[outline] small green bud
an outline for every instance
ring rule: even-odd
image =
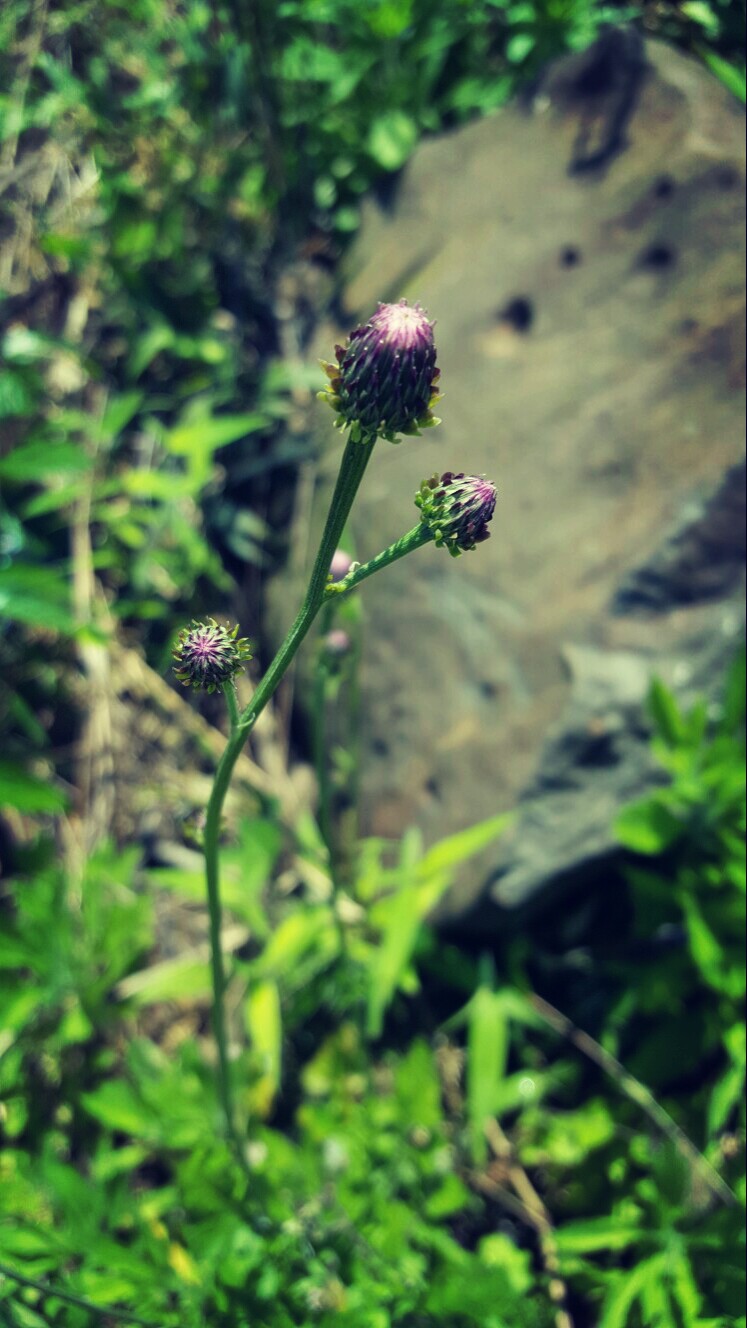
[[[252,657],[247,639],[238,637],[239,626],[231,628],[221,626],[212,618],[205,623],[193,622],[189,628],[185,628],[180,632],[173,654],[175,662],[174,669],[177,678],[183,685],[204,689],[211,693],[215,691],[239,672]]]
[[[437,387],[440,372],[437,366],[432,324],[419,304],[412,306],[403,300],[396,304],[381,304],[370,320],[352,331],[345,346],[336,346],[336,364],[322,364],[330,380],[329,387],[318,395],[334,408],[338,428],[349,427],[354,440],[369,441],[378,436],[396,443],[398,434],[417,435],[422,428],[431,427],[439,422],[432,414],[432,407],[439,398]]]
[[[421,521],[427,525],[437,545],[443,544],[454,557],[475,548],[477,544],[489,538],[488,525],[493,515],[496,502],[496,487],[483,476],[468,476],[463,473],[446,472],[423,482],[414,500],[421,513]]]

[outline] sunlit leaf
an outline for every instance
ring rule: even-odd
[[[401,110],[389,110],[378,116],[371,126],[367,142],[368,150],[375,161],[385,170],[392,171],[399,169],[408,159],[416,143],[418,134],[417,126],[413,119]]]
[[[282,1060],[282,1018],[278,985],[270,980],[264,980],[251,987],[247,995],[244,1008],[245,1023],[253,1052],[259,1063],[259,1076],[250,1084],[249,1093],[252,1107],[263,1119],[269,1115],[280,1085]]]
[[[478,1163],[484,1162],[487,1156],[486,1123],[495,1113],[496,1094],[505,1073],[508,1053],[508,1025],[501,997],[488,984],[482,984],[475,993],[469,1007],[467,1076],[467,1104],[473,1156]]]
[[[625,808],[615,820],[615,833],[622,844],[633,852],[645,855],[654,855],[664,853],[683,833],[683,823],[667,805],[659,799],[652,797]]]

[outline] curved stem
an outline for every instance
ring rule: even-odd
[[[226,983],[221,944],[221,911],[219,868],[219,840],[222,809],[234,767],[251,729],[277,688],[322,605],[332,559],[373,449],[375,440],[354,443],[349,439],[345,448],[327,519],[303,604],[284,641],[246,708],[239,715],[230,684],[225,691],[231,722],[231,733],[217,769],[207,809],[204,836],[213,997],[213,1020],[219,1063],[219,1092],[229,1138],[244,1173],[250,1177],[236,1124],[228,1052],[224,1000]]]
[[[325,594],[325,599],[331,600],[333,596],[346,594],[355,589],[359,584],[372,575],[433,540],[433,535],[425,523],[421,523],[368,562],[355,568],[342,581],[328,585]]]

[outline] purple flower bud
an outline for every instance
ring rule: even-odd
[[[352,558],[342,549],[337,549],[333,556],[330,567],[330,575],[332,583],[336,583],[342,581],[350,571],[353,564]]]
[[[252,658],[247,639],[238,637],[238,625],[231,629],[221,626],[212,618],[205,623],[193,622],[189,628],[182,629],[173,653],[175,661],[174,670],[177,678],[185,685],[214,692],[243,668],[246,662]]]
[[[342,657],[349,653],[352,645],[351,639],[348,633],[343,629],[331,629],[322,640],[323,647],[326,654],[337,659]]]
[[[421,519],[431,531],[436,543],[445,545],[453,557],[472,549],[490,536],[488,525],[493,515],[496,502],[496,487],[483,476],[468,476],[462,473],[446,472],[440,476],[436,475],[422,483],[415,501],[421,512]]]
[[[352,332],[345,346],[336,346],[336,364],[323,364],[330,381],[329,387],[319,395],[335,409],[338,428],[349,427],[354,439],[367,441],[380,436],[394,442],[398,433],[417,435],[421,429],[438,423],[431,408],[439,398],[437,387],[440,372],[437,366],[432,324],[419,304],[412,306],[403,300],[396,304],[381,304],[370,320]]]

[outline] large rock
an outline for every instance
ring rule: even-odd
[[[515,832],[485,864],[497,900],[514,905],[607,851],[613,812],[651,776],[640,736],[640,703],[653,667],[678,683],[717,674],[742,626],[736,606],[742,555],[735,547],[733,498],[725,499],[728,552],[714,553],[712,502],[744,450],[744,117],[738,104],[704,68],[675,50],[613,34],[599,46],[554,68],[532,101],[420,146],[388,207],[369,203],[342,296],[349,326],[382,299],[418,298],[435,318],[443,391],[443,426],[417,440],[377,447],[352,522],[359,558],[369,557],[415,522],[412,497],[422,476],[447,467],[488,474],[500,487],[492,540],[458,561],[429,546],[365,586],[366,629],[363,674],[363,829],[389,837],[415,821],[429,841],[508,807],[521,809]],[[339,454],[337,445],[324,454],[317,507],[322,514]],[[321,328],[313,353],[327,353],[341,328]],[[472,875],[453,905],[461,911],[485,877]],[[548,781],[558,796],[542,817]],[[594,756],[578,735],[587,726]]]

